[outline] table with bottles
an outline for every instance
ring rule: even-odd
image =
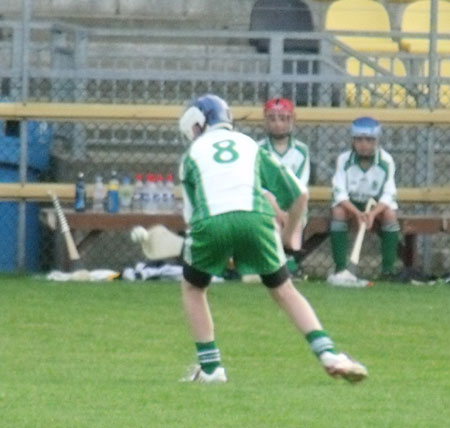
[[[181,212],[181,201],[175,198],[173,178],[172,174],[167,174],[165,178],[160,174],[137,174],[134,183],[126,176],[120,177],[116,171],[112,171],[107,184],[103,182],[103,177],[96,175],[92,183],[92,192],[88,195],[85,176],[82,172],[78,173],[75,189],[75,197],[72,207],[63,209],[69,227],[73,234],[79,251],[90,244],[96,236],[107,231],[127,231],[138,225],[148,228],[157,224],[165,225],[169,229],[175,232],[184,232],[186,227]],[[56,211],[52,208],[43,208],[40,214],[42,223],[54,231],[58,229]]]
[[[135,226],[140,225],[146,228],[159,224],[165,225],[169,229],[178,233],[184,233],[186,227],[181,213],[172,212],[152,214],[129,212],[116,213],[100,212],[95,212],[91,210],[86,210],[82,212],[75,211],[74,209],[63,209],[64,213],[78,249],[80,253],[91,245],[99,235],[112,231],[122,232],[130,230]],[[40,214],[42,223],[54,231],[60,230],[55,210],[52,208],[42,208]],[[60,247],[64,245],[59,238],[56,246],[62,250],[57,251],[59,260],[58,264],[64,269],[70,268],[70,262],[68,261],[66,249]]]

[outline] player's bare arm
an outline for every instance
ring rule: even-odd
[[[308,194],[304,193],[297,198],[290,207],[287,212],[287,221],[285,227],[282,232],[282,240],[285,247],[292,250],[296,251],[300,250],[301,246],[301,233],[302,227],[301,223],[304,213],[306,209],[308,198]]]

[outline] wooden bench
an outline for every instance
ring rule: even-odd
[[[408,215],[399,217],[400,230],[404,239],[400,249],[400,255],[405,266],[412,267],[416,265],[418,260],[417,251],[417,240],[419,235],[428,235],[443,232],[450,233],[450,217]],[[330,218],[326,216],[317,216],[309,219],[304,232],[304,239],[302,251],[304,258],[310,254],[328,237]]]
[[[147,228],[157,224],[162,224],[174,232],[184,233],[186,226],[180,213],[162,213],[156,214],[134,213],[97,213],[89,211],[83,212],[76,212],[72,210],[64,210],[70,229],[78,234],[77,248],[81,250],[88,245],[92,238],[106,231],[126,231],[137,225],[140,225]],[[399,221],[401,231],[404,237],[404,242],[401,249],[401,257],[405,266],[412,267],[417,263],[417,239],[420,234],[436,234],[442,232],[450,233],[450,218],[435,216],[400,216]],[[330,219],[326,216],[313,216],[309,220],[304,232],[304,240],[302,248],[302,254],[305,259],[328,237]],[[41,210],[41,221],[53,230],[57,230],[57,219],[54,210],[46,208]]]

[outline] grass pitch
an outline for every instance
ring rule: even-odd
[[[216,324],[217,339],[229,379],[225,385],[202,385],[178,383],[187,366],[195,361],[195,352],[181,308],[178,284],[172,283],[59,283],[25,277],[2,276],[0,280],[0,426],[9,428],[36,427],[109,427],[184,427],[308,427],[415,427],[440,428],[448,426],[450,387],[450,309],[450,285],[420,287],[385,283],[368,289],[334,289],[320,282],[307,282],[296,285],[314,306],[326,329],[339,347],[367,364],[370,374],[369,380],[354,386],[327,377],[306,344],[267,295],[263,286],[232,283],[213,285],[210,290],[210,300]]]

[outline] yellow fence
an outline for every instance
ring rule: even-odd
[[[184,107],[177,105],[121,105],[99,104],[47,103],[0,103],[0,118],[11,120],[53,120],[76,121],[94,120],[111,121],[177,121]],[[32,200],[48,200],[48,191],[53,191],[63,200],[73,200],[75,192],[75,186],[71,183],[44,183],[0,183],[0,199],[7,200],[27,199]],[[401,109],[392,110],[384,109],[366,109],[364,113],[375,117],[384,123],[419,124],[450,124],[450,114],[449,110]],[[341,108],[296,108],[297,122],[321,122],[348,123],[362,114],[361,109]],[[410,188],[399,188],[398,197],[399,202],[450,203],[450,187]],[[262,111],[260,107],[245,106],[231,107],[235,121],[249,122],[262,121]],[[329,201],[331,196],[329,187],[312,186],[310,190],[310,200],[319,202]],[[92,186],[87,186],[88,197],[92,191]],[[180,196],[178,188],[176,196]]]

